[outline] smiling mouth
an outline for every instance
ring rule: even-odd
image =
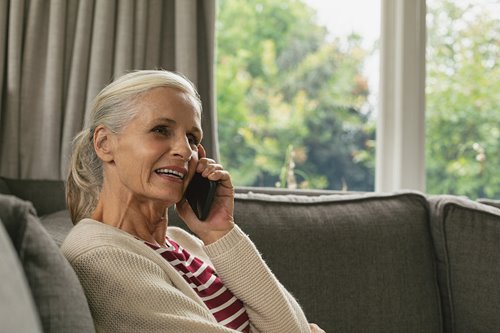
[[[158,169],[154,171],[160,175],[165,175],[175,177],[181,180],[183,180],[185,176],[185,174],[171,169]]]

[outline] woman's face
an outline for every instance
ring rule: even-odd
[[[199,157],[198,152],[198,146],[202,138],[200,112],[195,106],[189,95],[174,88],[161,87],[153,89],[140,96],[135,103],[138,112],[129,123],[124,127],[120,133],[113,135],[113,157],[112,166],[110,171],[115,173],[113,179],[125,194],[131,194],[133,198],[140,200],[149,200],[165,202],[170,205],[179,201],[195,171]]]

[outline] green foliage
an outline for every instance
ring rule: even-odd
[[[316,23],[315,12],[301,0],[220,0],[217,27],[217,97],[220,145],[222,162],[232,172],[236,185],[246,185],[364,190],[373,190],[374,170],[375,124],[367,105],[368,88],[361,68],[369,52],[361,47],[361,37],[353,35],[345,40],[328,41],[326,29]],[[428,193],[446,193],[480,197],[500,198],[500,125],[500,71],[497,58],[500,53],[500,22],[487,7],[467,5],[467,1],[428,1],[427,97],[426,144],[427,187]]]
[[[428,26],[427,119],[427,149],[426,154],[427,176],[427,190],[431,193],[445,193],[465,195],[472,198],[483,197],[500,198],[500,174],[497,169],[500,164],[500,93],[500,70],[497,60],[500,50],[500,22],[487,8],[468,6],[463,2],[447,1],[440,1],[429,7]]]
[[[217,96],[221,161],[232,173],[236,185],[245,185],[373,190],[374,146],[375,127],[370,116],[371,110],[366,108],[368,92],[367,81],[362,74],[362,65],[368,53],[361,48],[361,38],[355,35],[350,36],[344,44],[339,40],[327,41],[326,29],[316,23],[315,12],[301,0],[266,0],[249,2],[245,0],[221,0],[219,4],[217,31]]]

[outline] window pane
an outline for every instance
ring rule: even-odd
[[[315,188],[357,190],[374,190],[375,115],[377,102],[378,64],[379,1],[372,0],[341,2],[337,1],[263,0],[256,1],[240,0],[219,0],[217,26],[217,63],[216,72],[219,137],[221,161],[232,173],[235,185],[299,188]],[[371,5],[373,10],[365,10]]]
[[[474,198],[481,197],[500,198],[500,69],[498,65],[498,58],[500,51],[500,2],[489,0],[427,0],[427,30],[428,39],[427,43],[426,138],[426,154],[427,192],[432,193],[446,193],[464,195]]]

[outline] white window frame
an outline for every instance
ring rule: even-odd
[[[425,85],[426,7],[425,0],[381,0],[381,27],[379,109],[377,117],[376,165],[375,192],[390,192],[407,189],[425,192]]]

